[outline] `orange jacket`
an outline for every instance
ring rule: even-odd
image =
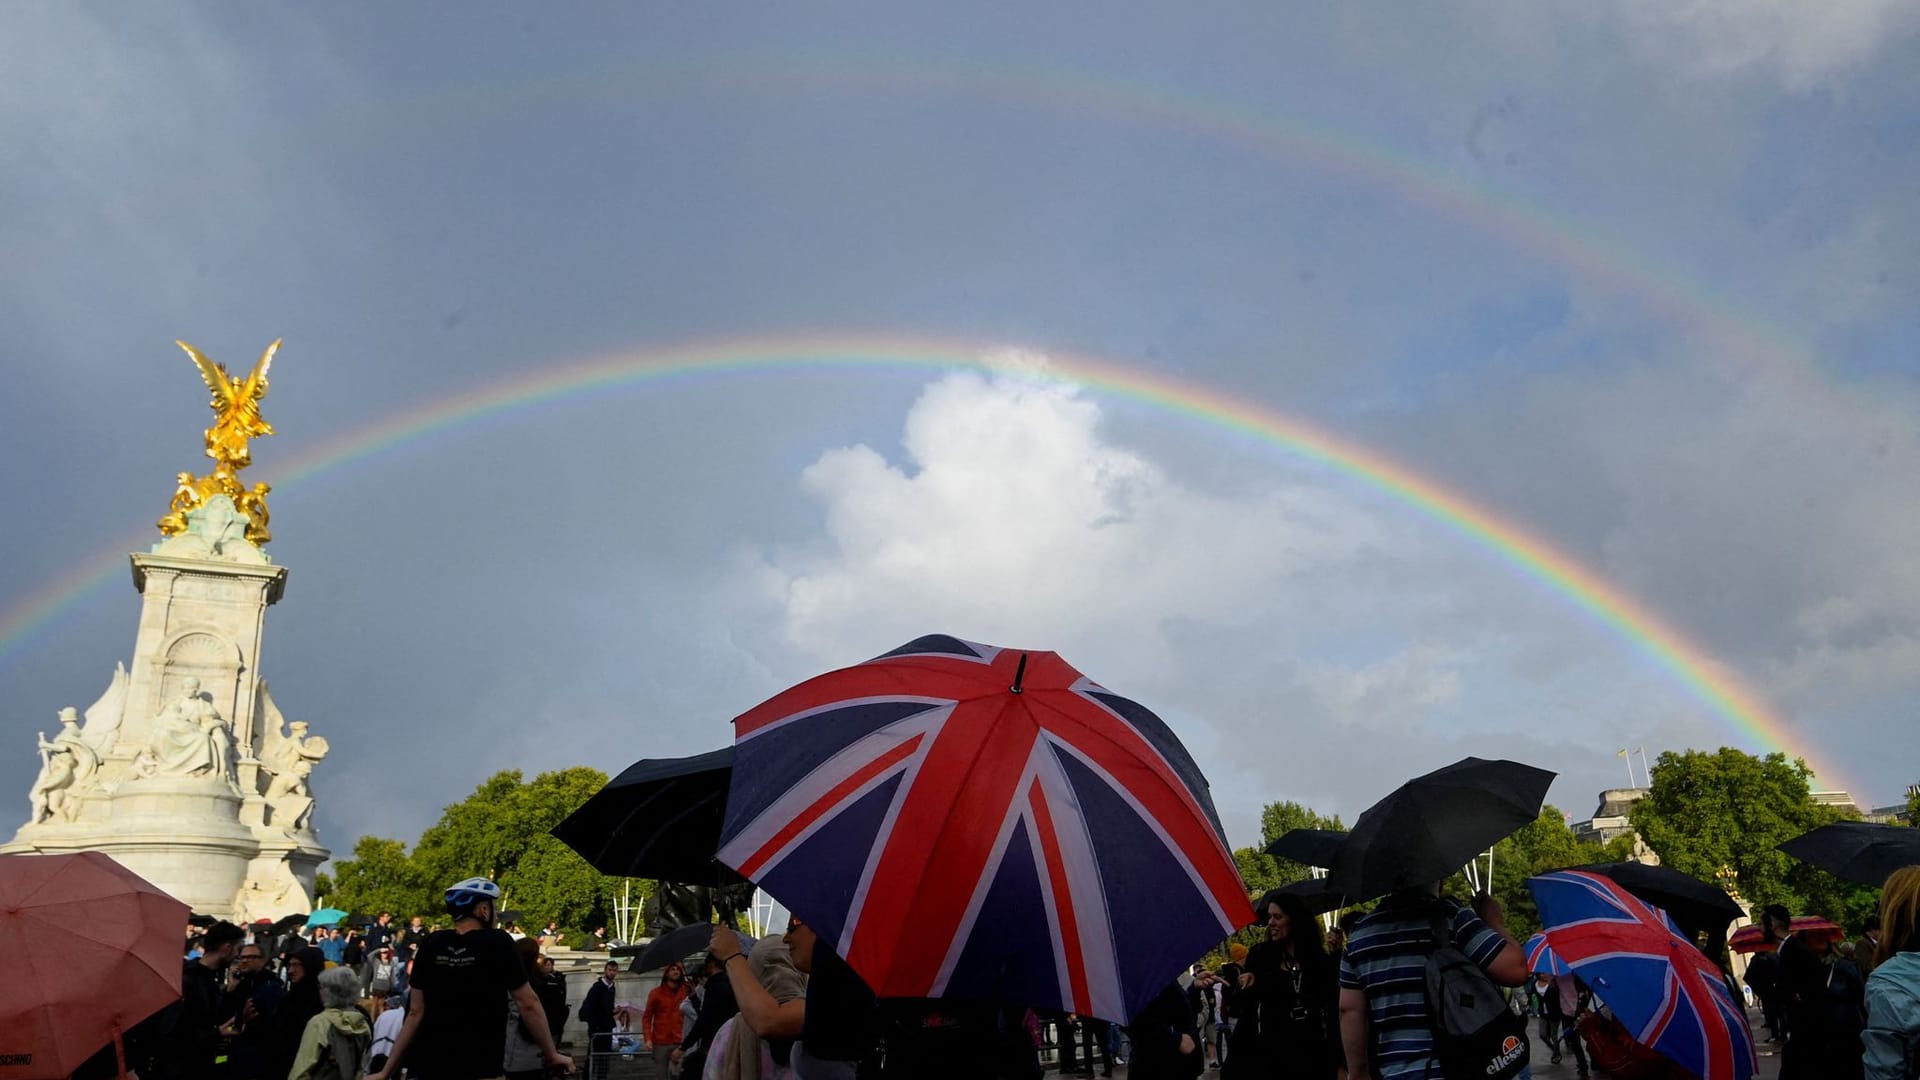
[[[679,1006],[690,993],[690,986],[683,981],[676,990],[663,983],[652,990],[647,997],[642,1016],[642,1035],[648,1045],[655,1047],[676,1047],[681,1043],[683,1036],[683,1018]]]

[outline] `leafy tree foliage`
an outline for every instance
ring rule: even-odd
[[[356,842],[353,859],[337,862],[329,903],[355,913],[394,912],[397,916],[437,918],[442,914],[441,894],[448,884],[468,877],[485,876],[499,884],[504,892],[503,908],[518,911],[525,926],[539,927],[551,920],[572,931],[569,943],[577,943],[590,928],[609,924],[621,879],[604,877],[548,832],[606,783],[606,775],[592,768],[577,767],[541,774],[526,782],[518,770],[501,772],[482,782],[471,796],[446,808],[409,853],[403,841],[368,836]]]
[[[1859,890],[1776,850],[1779,843],[1849,815],[1812,801],[1809,786],[1810,771],[1803,762],[1775,753],[1760,758],[1729,747],[1714,751],[1663,752],[1654,766],[1651,793],[1633,806],[1632,823],[1668,867],[1711,882],[1718,879],[1724,867],[1735,874],[1740,897],[1754,906],[1780,902],[1796,912],[1811,912],[1851,921]]]
[[[355,914],[372,915],[385,911],[407,916],[436,913],[440,905],[433,902],[437,897],[425,886],[402,841],[363,835],[356,843],[352,859],[335,862],[336,878],[328,895],[329,903]]]
[[[1920,827],[1920,785],[1914,785],[1909,789],[1906,807],[1906,821],[1909,826]]]

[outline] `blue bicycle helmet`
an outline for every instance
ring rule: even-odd
[[[485,877],[473,877],[461,881],[445,890],[445,903],[450,914],[457,918],[467,916],[475,906],[482,902],[489,902],[496,910],[503,893],[495,883]]]

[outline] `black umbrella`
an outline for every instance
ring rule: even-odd
[[[1345,832],[1321,829],[1298,828],[1289,831],[1268,845],[1265,850],[1268,855],[1293,861],[1312,867],[1331,868],[1337,855],[1347,836]]]
[[[298,927],[304,926],[309,917],[307,913],[297,913],[283,917],[272,925],[271,930],[276,934],[283,934]]]
[[[1778,849],[1796,859],[1826,870],[1845,880],[1879,889],[1891,873],[1906,866],[1920,864],[1920,828],[1856,821],[1843,821],[1820,827],[1778,845]]]
[[[631,954],[634,958],[628,970],[636,973],[660,969],[674,962],[684,962],[697,954],[706,953],[714,930],[713,924],[695,923],[676,928],[663,934],[644,945],[635,947],[617,947],[610,951],[614,956]],[[744,952],[750,950],[756,940],[747,935],[739,934]]]
[[[1357,902],[1444,879],[1501,839],[1536,819],[1555,773],[1515,762],[1470,757],[1407,782],[1362,814],[1342,846],[1328,880]]]
[[[1725,934],[1729,923],[1744,916],[1746,912],[1721,888],[1670,868],[1629,861],[1578,866],[1571,869],[1599,874],[1612,879],[1634,896],[1665,911],[1689,938],[1699,933]]]
[[[656,879],[692,885],[730,885],[744,880],[715,859],[731,781],[733,749],[729,747],[685,758],[643,759],[625,770],[550,831],[605,875]]]
[[[1280,894],[1292,895],[1301,901],[1309,913],[1316,915],[1340,909],[1350,904],[1346,894],[1332,887],[1326,878],[1305,878],[1268,891],[1254,904],[1255,924],[1264,924],[1267,918],[1267,908]]]

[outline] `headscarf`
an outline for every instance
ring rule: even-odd
[[[787,945],[781,936],[770,934],[756,942],[748,956],[749,969],[779,1005],[805,995],[805,978],[794,965]],[[762,1040],[741,1015],[730,1022],[734,1029],[721,1075],[727,1080],[760,1080]]]

